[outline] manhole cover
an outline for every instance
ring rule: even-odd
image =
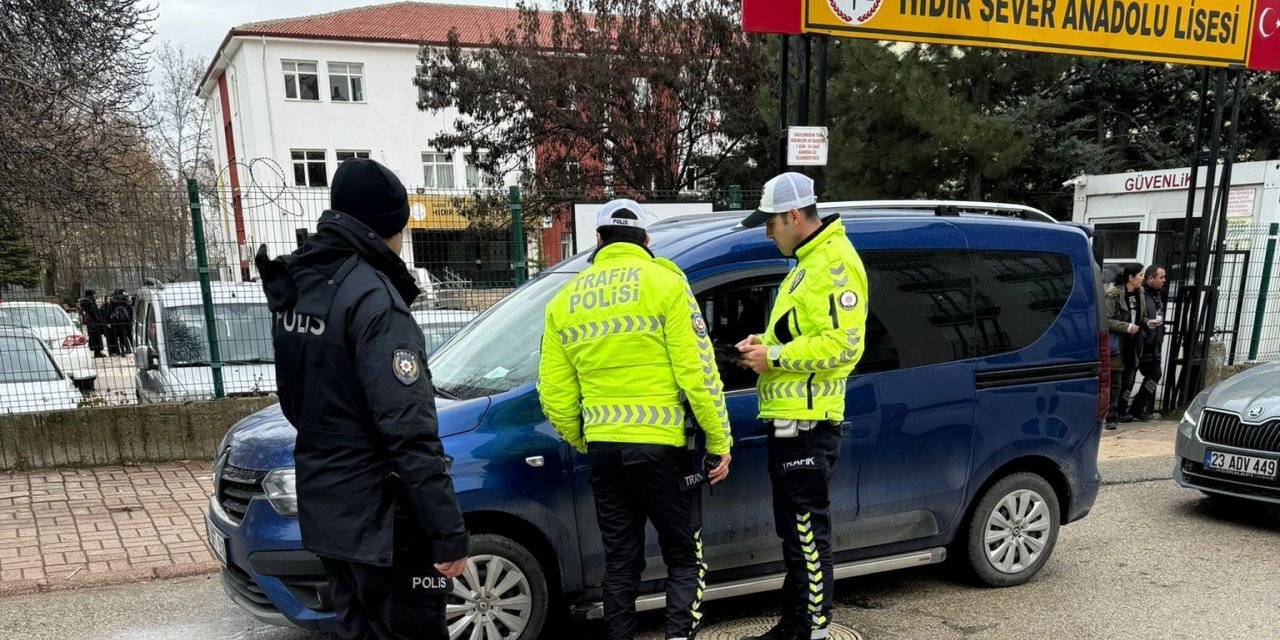
[[[697,636],[699,640],[741,640],[743,636],[759,635],[769,630],[776,622],[776,618],[749,618],[712,624],[700,631]],[[833,623],[829,627],[829,639],[834,640],[863,640],[862,635],[856,631],[845,626]]]

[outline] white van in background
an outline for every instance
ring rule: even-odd
[[[136,393],[139,403],[147,403],[211,398],[215,395],[207,326],[200,285],[196,282],[162,284],[151,281],[138,292],[135,306],[135,326]],[[271,315],[264,292],[258,283],[212,282],[211,286],[214,324],[219,346],[224,393],[228,397],[266,395],[276,391]]]

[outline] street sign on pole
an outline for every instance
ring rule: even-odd
[[[788,130],[787,159],[787,166],[823,166],[827,165],[828,147],[828,128],[813,126],[790,126]]]

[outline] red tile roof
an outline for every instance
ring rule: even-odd
[[[337,11],[323,14],[250,23],[234,27],[227,37],[240,35],[408,43],[445,43],[450,30],[456,28],[463,45],[488,45],[494,36],[500,37],[509,29],[518,29],[519,13],[516,9],[420,2],[398,2]]]

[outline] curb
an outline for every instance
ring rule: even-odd
[[[48,578],[37,580],[23,580],[0,583],[0,598],[22,595],[94,587],[111,586],[156,580],[161,580],[217,573],[221,567],[217,561],[206,561],[192,564],[159,566],[145,569],[134,569],[116,572],[78,575],[73,574],[68,578]]]

